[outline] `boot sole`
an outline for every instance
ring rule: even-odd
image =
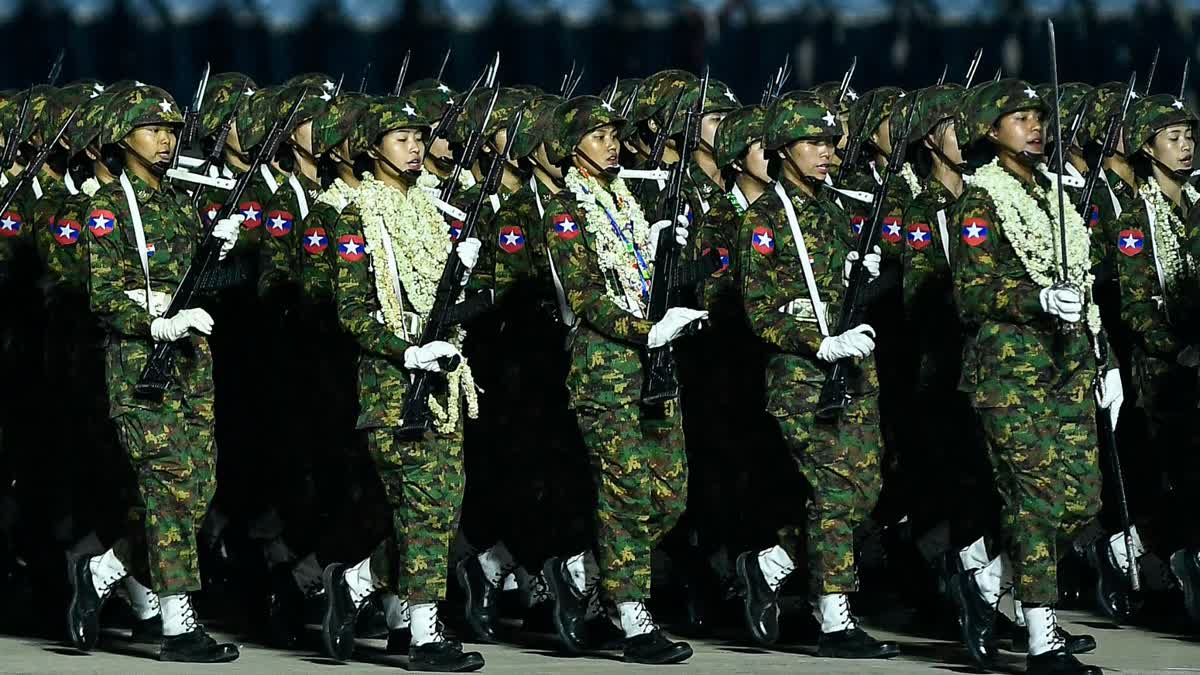
[[[1195,591],[1196,591],[1196,581],[1187,570],[1188,566],[1186,560],[1178,559],[1173,555],[1170,560],[1170,567],[1183,591],[1185,608],[1190,618],[1194,624],[1200,625],[1200,613],[1197,612]],[[1192,554],[1187,549],[1183,549],[1184,556]]]
[[[240,652],[228,656],[215,659],[192,659],[180,656],[165,656],[160,654],[158,660],[162,662],[191,663],[227,663],[237,660],[240,656]]]
[[[561,642],[569,653],[576,654],[583,654],[583,647],[573,642],[567,638],[567,633],[564,629],[559,609],[560,595],[565,592],[570,592],[569,589],[562,589],[558,580],[556,567],[559,563],[557,558],[552,558],[543,565],[543,572],[550,587],[554,600],[554,609],[552,613],[553,624]]]
[[[630,663],[634,663],[646,665],[666,665],[680,663],[689,659],[694,655],[693,649],[689,646],[685,646],[670,655],[654,659],[639,659],[623,656],[623,661]]]
[[[474,603],[474,598],[464,565],[466,560],[455,566],[456,579],[465,596],[464,611],[464,618],[466,623],[471,630],[477,642],[487,644],[495,643],[495,635],[490,631],[484,632],[481,626],[472,615],[471,608]]]
[[[334,572],[341,571],[342,567],[330,565],[322,572],[322,581],[325,589],[326,599],[326,606],[322,622],[322,643],[326,656],[341,661],[346,661],[350,659],[353,653],[353,639],[351,642],[346,654],[342,655],[335,649],[333,611],[335,599]]]
[[[968,637],[966,616],[968,599],[964,596],[961,580],[956,579],[951,585],[953,599],[958,611],[957,622],[960,628],[960,638],[974,665],[980,669],[986,671],[990,668],[993,658],[985,654],[978,653],[972,646]]]
[[[836,649],[823,650],[819,648],[816,653],[818,657],[857,660],[877,660],[890,659],[899,656],[901,652],[899,649],[889,650],[882,650],[876,653],[870,654],[853,653]]]
[[[466,659],[464,663],[456,664],[424,664],[414,663],[410,658],[407,670],[418,672],[470,672],[477,671],[483,668],[485,663],[482,657]]]
[[[759,630],[758,622],[751,608],[749,575],[746,566],[746,559],[745,554],[740,554],[736,562],[736,570],[739,580],[742,584],[745,591],[743,602],[744,619],[747,627],[754,641],[764,646],[773,646],[777,640],[778,636],[772,637]]]

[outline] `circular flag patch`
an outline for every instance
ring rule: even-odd
[[[989,231],[989,221],[979,218],[968,218],[963,221],[961,231],[962,241],[971,247],[977,247],[983,244],[988,239]]]
[[[326,231],[322,228],[308,228],[304,233],[304,238],[303,247],[306,252],[312,255],[319,255],[327,249],[328,243],[328,239]]]
[[[1125,229],[1120,232],[1118,236],[1118,247],[1120,252],[1129,257],[1137,256],[1143,251],[1145,239],[1143,232],[1137,229]]]
[[[761,254],[765,255],[769,255],[773,253],[775,249],[775,239],[773,231],[767,227],[761,226],[755,228],[752,235],[752,247]]]
[[[907,240],[909,245],[914,249],[919,251],[929,246],[932,241],[932,233],[931,229],[927,224],[921,223],[911,223],[907,229]]]

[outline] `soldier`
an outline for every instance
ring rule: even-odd
[[[444,83],[433,79],[416,81],[404,89],[403,95],[412,100],[424,117],[432,122],[440,121],[448,109],[461,95]],[[440,179],[446,179],[452,172],[455,164],[448,140],[444,135],[433,140],[426,154],[425,169]],[[464,189],[471,185],[462,184]]]
[[[1098,310],[1088,296],[1093,261],[1084,224],[1067,208],[1069,219],[1060,231],[1052,201],[1056,199],[1035,169],[1043,154],[1044,103],[1027,83],[1009,78],[973,89],[962,102],[955,126],[959,146],[975,168],[959,201],[951,208],[949,220],[959,231],[959,241],[952,259],[956,305],[967,336],[962,382],[979,417],[993,462],[996,485],[1003,501],[1001,531],[1011,572],[1029,634],[1027,673],[1098,673],[1100,669],[1080,664],[1073,653],[1095,646],[1089,636],[1072,637],[1058,626],[1054,606],[1057,601],[1057,540],[1073,536],[1099,511],[1100,493],[1092,387],[1099,365],[1105,368],[1099,405],[1105,410],[1117,410],[1122,397],[1119,370],[1095,362],[1090,336],[1100,329]],[[968,634],[987,633],[987,626],[964,627]],[[1064,245],[1069,255],[1063,264],[1060,251]]]
[[[773,350],[767,365],[767,411],[776,418],[788,447],[814,494],[808,509],[809,600],[821,628],[818,655],[843,658],[887,658],[899,654],[896,644],[877,641],[864,631],[851,613],[847,593],[857,590],[854,557],[854,529],[867,518],[880,492],[880,443],[876,405],[877,382],[870,356],[874,348],[874,329],[864,323],[843,334],[829,336],[828,320],[834,316],[852,260],[853,240],[844,211],[818,191],[828,173],[841,129],[819,97],[799,90],[780,97],[768,111],[765,123],[764,144],[775,185],[746,211],[741,227],[743,245],[751,247],[744,257],[744,302],[753,330]],[[778,637],[778,592],[802,555],[803,529],[793,526],[779,529],[780,544],[764,551],[742,553],[737,560],[738,575],[744,584],[746,620],[756,641],[771,645]],[[816,422],[814,413],[827,362],[855,358],[852,391],[856,396],[838,423]],[[863,262],[872,278],[878,275],[879,254],[871,253]]]
[[[427,440],[406,441],[396,438],[410,373],[422,370],[440,374],[439,359],[460,355],[461,335],[423,345],[415,344],[435,296],[447,252],[446,225],[424,188],[433,178],[423,173],[424,138],[431,126],[408,99],[398,98],[373,106],[364,117],[371,143],[367,153],[374,165],[341,213],[330,239],[337,248],[336,291],[339,320],[359,344],[359,418],[356,426],[367,432],[369,448],[393,511],[392,534],[366,559],[348,568],[335,562],[323,572],[327,606],[322,628],[323,644],[328,655],[345,661],[353,654],[355,617],[371,595],[387,589],[406,600],[411,614],[409,664],[411,670],[468,671],[484,667],[483,657],[444,637],[436,606],[444,597],[450,540],[456,528],[463,491],[462,450],[462,417],[478,414],[470,368],[465,362],[441,381],[429,403],[435,415],[435,430]],[[470,237],[452,248],[468,271],[477,262],[481,243]]]
[[[1146,556],[1169,557],[1170,566],[1184,592],[1185,609],[1194,622],[1200,623],[1200,560],[1196,528],[1177,524],[1167,515],[1177,513],[1187,496],[1194,493],[1198,465],[1192,457],[1198,440],[1193,419],[1200,396],[1197,386],[1194,353],[1194,267],[1200,253],[1195,233],[1186,229],[1200,195],[1188,182],[1193,165],[1198,120],[1196,114],[1171,94],[1145,97],[1132,102],[1124,129],[1124,146],[1136,176],[1137,201],[1117,219],[1108,248],[1114,249],[1115,271],[1120,294],[1120,316],[1126,335],[1131,335],[1130,362],[1138,405],[1145,413],[1149,443],[1140,450],[1151,470],[1146,476],[1157,488],[1135,490],[1154,501],[1140,504],[1138,523],[1145,527],[1144,540],[1136,525],[1128,535],[1120,531],[1095,543],[1091,556],[1101,569],[1101,597],[1127,617],[1130,607],[1129,568],[1132,558],[1143,558],[1138,564],[1148,568]]]
[[[592,466],[597,495],[597,572],[585,573],[585,555],[551,559],[544,567],[556,600],[555,622],[566,649],[577,652],[588,644],[587,611],[599,584],[607,600],[615,604],[626,639],[623,658],[630,662],[657,664],[682,662],[693,654],[689,644],[670,641],[655,623],[645,603],[650,595],[650,555],[655,544],[675,525],[686,504],[687,471],[678,414],[674,401],[654,406],[640,405],[643,349],[666,347],[690,325],[708,313],[675,306],[657,324],[645,319],[658,232],[671,227],[679,244],[686,242],[686,226],[666,220],[648,224],[641,208],[617,174],[620,149],[618,134],[625,123],[606,100],[585,95],[563,103],[556,110],[549,160],[563,169],[565,190],[544,200],[544,225],[553,276],[561,286],[559,305],[572,332],[571,367],[566,382]]]
[[[67,615],[72,640],[79,649],[91,649],[97,641],[99,611],[116,583],[131,573],[148,580],[161,602],[163,636],[159,658],[166,661],[223,662],[238,658],[237,646],[217,643],[198,622],[189,594],[201,589],[195,536],[215,488],[211,359],[205,336],[211,333],[214,320],[200,307],[185,309],[169,318],[161,317],[198,244],[195,214],[189,211],[186,194],[160,182],[174,150],[175,130],[183,120],[169,94],[154,87],[136,86],[115,97],[101,157],[119,179],[100,189],[89,204],[87,222],[91,238],[91,307],[105,326],[110,414],[137,478],[142,506],[135,526],[141,526],[100,556],[72,558],[69,572],[74,595]],[[160,404],[135,397],[133,388],[156,342],[176,342],[175,375]],[[221,257],[231,251],[240,227],[240,217],[217,222],[212,234],[221,241]]]

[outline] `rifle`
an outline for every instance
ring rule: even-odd
[[[366,92],[370,73],[372,66],[372,62],[368,61],[364,66],[357,92],[364,95]]]
[[[411,50],[407,50],[401,65],[400,71],[392,92],[393,97],[399,97],[403,89],[410,63],[411,57]]]
[[[837,176],[834,180],[834,185],[841,185],[846,172],[855,164],[865,142],[867,133],[866,127],[868,119],[872,117],[878,99],[878,95],[872,95],[871,99],[867,104],[867,110],[850,136],[843,154],[842,162],[839,166]]]
[[[338,80],[332,92],[328,94],[327,100],[334,98],[340,95],[344,84],[345,72],[343,71],[340,75]]]
[[[870,280],[862,263],[866,255],[870,254],[880,238],[885,206],[892,177],[901,165],[907,149],[909,133],[912,128],[914,112],[918,106],[912,105],[908,109],[904,125],[904,132],[894,144],[882,177],[882,182],[875,194],[870,217],[861,230],[858,252],[860,257],[851,267],[848,286],[840,310],[839,320],[831,335],[840,335],[860,324],[866,308],[864,300],[867,286]],[[845,358],[834,362],[822,386],[815,415],[820,421],[836,421],[849,402],[847,370],[850,366]]]
[[[568,86],[575,74],[576,67],[576,63],[573,59],[569,72],[564,74],[560,81],[559,95],[563,98],[570,98],[567,96]]]
[[[16,160],[17,153],[26,124],[32,93],[33,85],[26,90],[17,118],[12,126],[5,134],[5,145],[4,150],[0,157],[0,173],[6,172],[11,169]],[[65,49],[60,49],[55,59],[52,63],[46,80],[48,86],[54,86],[60,76],[65,55]]]
[[[211,69],[210,64],[206,63],[191,103],[183,112],[184,121],[177,138],[172,157],[168,166],[177,169],[184,146],[191,147],[193,143],[203,101],[209,79]]]
[[[850,85],[857,66],[857,56],[854,56],[850,66],[844,75],[837,101],[837,107],[840,108],[847,94],[850,90]],[[776,99],[781,92],[781,90],[776,93]]]
[[[448,106],[430,134],[428,139],[425,143],[426,151],[431,146],[435,140],[445,135],[458,116],[463,112],[466,103],[487,77],[487,68],[483,73],[476,79],[468,91],[456,101],[454,101]],[[496,58],[498,62],[499,55],[497,54]]]
[[[669,133],[678,113],[684,93],[682,90],[673,102],[665,124],[658,129],[648,157],[647,168],[652,170],[661,168],[662,160],[669,138]],[[640,203],[644,201],[647,181],[635,186],[634,195]]]
[[[193,307],[209,268],[217,262],[222,242],[213,236],[213,230],[217,223],[232,216],[236,211],[241,198],[250,183],[258,175],[260,167],[272,159],[294,122],[302,102],[307,93],[305,89],[293,104],[286,118],[278,120],[273,124],[259,150],[253,157],[247,170],[239,176],[234,186],[230,191],[218,215],[205,227],[205,234],[179,284],[163,317],[168,318],[175,316],[181,310]],[[177,347],[175,342],[156,342],[134,388],[135,396],[144,400],[161,401],[171,380],[174,356]]]
[[[684,214],[687,204],[683,189],[692,152],[699,145],[701,120],[709,82],[709,74],[706,70],[694,108],[686,113],[679,160],[673,167],[667,194],[669,209],[666,213],[672,224],[660,232],[656,249],[657,253],[647,306],[647,319],[653,323],[661,320],[678,299],[680,266],[683,249],[675,239],[674,229],[677,217]],[[680,390],[669,345],[648,350],[641,397],[642,404],[654,405],[676,398]]]
[[[456,163],[452,173],[445,182],[439,197],[444,202],[449,202],[458,186],[460,176],[463,170],[469,170],[476,160],[484,142],[483,130],[487,127],[498,97],[499,89],[494,88],[487,110],[479,127],[471,131],[464,148],[460,161]]]
[[[51,67],[51,69],[47,78],[47,86],[55,86],[61,74],[63,63],[65,56],[65,47],[64,49],[60,49]]]
[[[1156,46],[1156,50],[1151,63],[1142,95],[1148,97],[1151,93],[1151,88],[1159,60],[1161,48]]]
[[[452,52],[452,48],[447,48],[444,56],[438,71],[435,79],[441,83],[443,76]]]
[[[938,79],[935,86],[940,86],[944,83],[946,78],[948,74],[948,63],[944,65],[943,71]]]
[[[1001,66],[997,70],[993,78],[992,82],[999,82],[1002,78],[1003,70]]]
[[[224,150],[230,133],[235,120],[240,101],[244,93],[244,88],[239,88],[235,96],[233,104],[230,108],[230,114],[225,118],[215,134],[212,146],[204,158],[204,162],[195,172],[206,176],[210,168],[222,160],[224,156]],[[201,206],[200,202],[204,195],[204,190],[198,189],[193,192],[192,199],[193,211],[198,211]]]
[[[964,89],[969,89],[971,86],[981,61],[983,51],[980,47],[976,52],[969,64],[964,84]]]
[[[59,141],[78,113],[80,107],[75,107],[53,137],[42,144],[37,153],[25,167],[16,179],[7,186],[0,207],[0,214],[8,212],[11,205],[19,191],[35,177],[45,163],[50,154],[59,147]]]
[[[641,82],[638,82],[629,94],[620,112],[620,117],[627,120],[632,111],[634,105],[640,92]]]
[[[1088,97],[1082,97],[1072,115],[1071,123],[1067,131],[1066,140],[1064,148],[1068,149],[1073,146],[1076,141],[1084,119],[1088,101]],[[1056,145],[1054,154],[1047,166],[1053,166],[1056,162],[1055,155],[1059,154],[1059,149]]]
[[[1188,80],[1190,64],[1190,57],[1185,60],[1179,91],[1177,98],[1182,101],[1185,97]]]
[[[1062,178],[1064,174],[1064,154],[1062,150],[1061,107],[1061,98],[1059,86],[1056,51],[1056,38],[1053,20],[1047,19],[1050,54],[1052,97],[1053,101],[1052,112],[1055,122],[1054,126],[1056,154],[1056,169],[1059,177],[1055,180],[1056,187],[1061,250],[1060,260],[1062,269],[1061,284],[1069,285],[1069,269],[1067,257],[1067,234],[1065,216],[1065,198]]]
[[[450,318],[458,297],[463,290],[465,269],[456,253],[457,242],[446,261],[437,290],[418,345],[424,345],[447,339],[449,330],[453,324]],[[413,373],[403,406],[401,424],[394,434],[398,440],[415,440],[432,432],[433,420],[429,405],[429,397],[435,373],[420,370]],[[484,205],[499,190],[504,166],[511,160],[511,149],[525,111],[519,110],[507,126],[508,140],[505,149],[490,165],[477,198],[465,221],[458,241],[462,241],[473,235]],[[460,357],[449,357],[438,360],[443,371],[451,372],[459,367]],[[456,396],[460,393],[451,391],[450,396]]]
[[[1092,196],[1098,180],[1103,171],[1103,160],[1114,154],[1123,121],[1135,94],[1135,88],[1137,76],[1136,71],[1131,74],[1123,99],[1120,111],[1112,114],[1109,118],[1101,151],[1094,166],[1089,169],[1086,183],[1077,203],[1077,210],[1086,220],[1090,213]]]

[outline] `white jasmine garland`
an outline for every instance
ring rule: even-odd
[[[84,181],[80,187],[80,191],[92,198],[97,193],[101,186],[98,180],[94,177],[90,177]]]
[[[910,162],[906,162],[901,165],[900,175],[907,184],[913,197],[919,196],[924,189]]]
[[[427,193],[421,189],[410,189],[405,193],[378,180],[368,173],[363,175],[363,182],[349,196],[360,211],[368,252],[371,256],[376,292],[385,326],[396,335],[406,335],[404,320],[404,299],[396,293],[391,264],[376,257],[387,254],[382,242],[385,230],[390,240],[402,291],[417,314],[428,318],[447,257],[449,237],[446,224]],[[478,396],[470,366],[464,357],[459,368],[448,374],[449,391],[448,406],[443,407],[431,394],[429,404],[438,432],[451,433],[456,430],[461,413],[460,391],[467,400],[467,415],[474,419],[478,414]],[[459,327],[449,341],[457,347],[461,347],[464,333]]]
[[[646,303],[642,295],[642,285],[649,282],[650,269],[642,270],[631,247],[621,240],[614,231],[609,215],[615,220],[626,238],[641,253],[648,266],[650,228],[640,207],[621,178],[614,179],[607,190],[593,177],[582,174],[575,168],[570,168],[565,178],[566,184],[583,210],[589,238],[596,250],[602,270],[613,274],[605,274],[607,295],[623,308],[636,308],[644,318],[647,314]],[[609,277],[614,275],[620,280],[621,288],[613,288]]]
[[[999,165],[997,158],[970,176],[964,176],[965,181],[986,191],[992,199],[1008,242],[1012,246],[1026,271],[1035,283],[1043,287],[1050,287],[1059,282],[1062,265],[1059,257],[1061,252],[1060,229],[1036,198],[1032,197],[1021,181]],[[1082,218],[1070,206],[1065,210],[1067,241],[1068,278],[1066,282],[1084,294],[1087,302],[1087,326],[1094,335],[1100,331],[1099,309],[1090,296],[1094,278],[1090,271],[1091,264],[1089,232]],[[1057,192],[1030,185],[1029,189],[1038,191],[1048,204],[1056,204]]]
[[[357,189],[345,183],[340,177],[335,179],[331,185],[317,197],[316,202],[332,206],[339,214],[343,211],[347,205],[352,202]]]
[[[1164,293],[1170,294],[1178,291],[1176,283],[1182,275],[1184,267],[1184,255],[1180,251],[1180,244],[1185,238],[1185,225],[1177,215],[1173,204],[1167,199],[1156,178],[1150,177],[1139,187],[1139,194],[1152,208],[1156,221],[1155,235],[1153,239],[1154,253],[1162,268],[1164,277]],[[1195,205],[1200,195],[1190,184],[1184,182],[1183,190],[1190,204]]]

